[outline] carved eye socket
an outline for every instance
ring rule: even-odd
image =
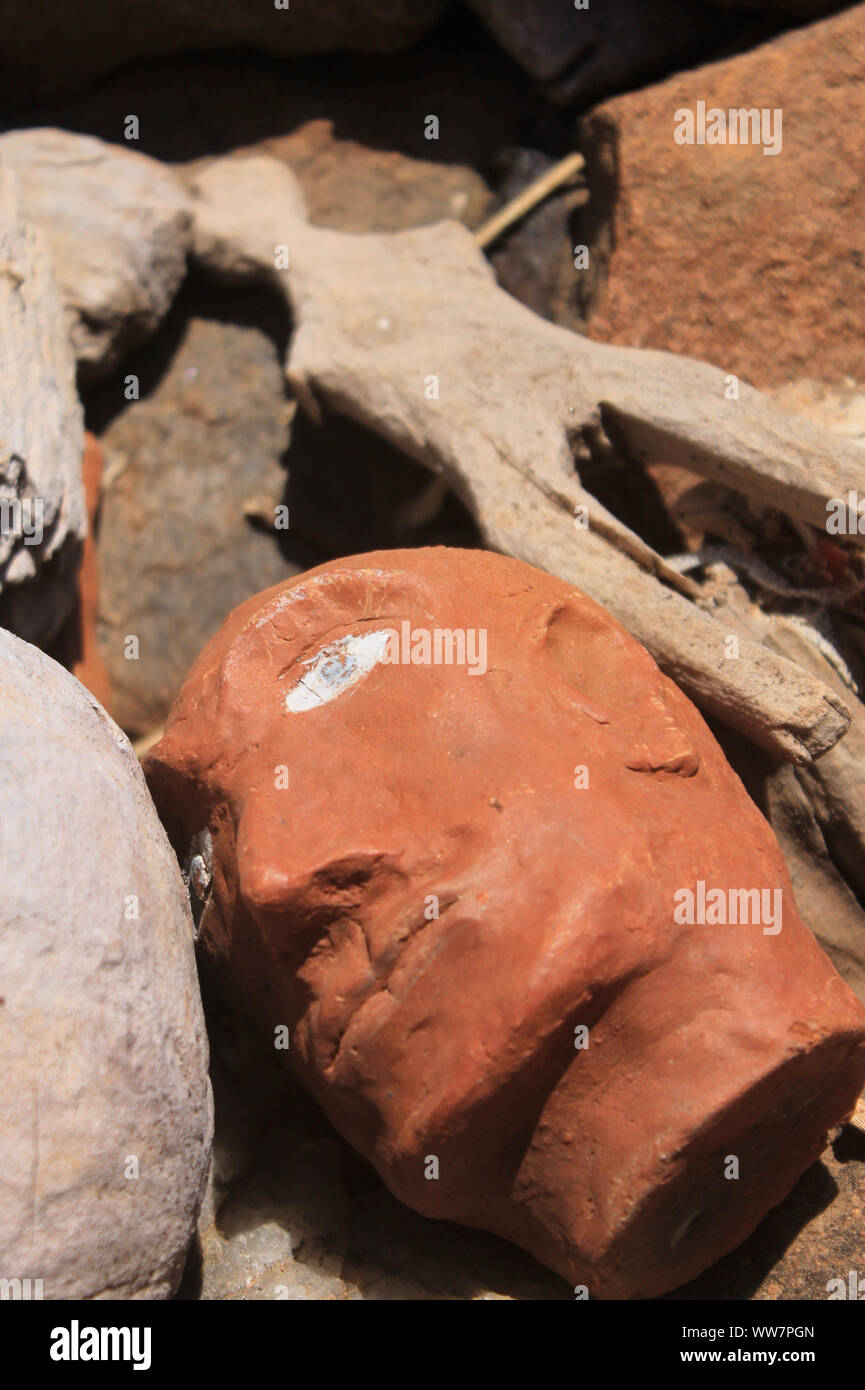
[[[299,664],[307,669],[286,694],[284,702],[286,712],[293,713],[316,708],[337,698],[366,678],[386,655],[393,630],[385,629],[357,634],[348,634],[322,647],[315,656]]]
[[[213,873],[213,849],[212,838],[208,829],[203,829],[192,838],[182,870],[182,875],[188,891],[194,926],[194,937],[197,941],[200,932],[202,919],[210,898]]]

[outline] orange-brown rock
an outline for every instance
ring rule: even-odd
[[[660,84],[611,100],[584,120],[583,133],[596,217],[600,197],[610,198],[610,220],[597,246],[600,261],[604,238],[612,241],[606,281],[595,300],[588,327],[592,337],[625,345],[666,349],[715,362],[762,389],[802,377],[835,383],[847,376],[865,380],[865,354],[861,326],[865,312],[865,277],[861,190],[865,168],[861,135],[865,113],[865,4],[857,6],[730,59],[680,74]],[[767,155],[759,144],[678,144],[673,136],[677,110],[696,110],[701,100],[707,108],[782,111],[780,153]]]
[[[740,1242],[822,1151],[827,1131],[852,1111],[865,1079],[865,1014],[800,919],[779,847],[695,708],[608,613],[568,584],[500,554],[442,549],[374,553],[333,562],[252,598],[233,613],[197,660],[174,707],[165,736],[144,762],[149,784],[191,887],[203,947],[229,995],[313,1092],[331,1119],[404,1201],[424,1214],[475,1225],[512,1239],[594,1297],[652,1296],[690,1279]]]
[[[98,647],[97,628],[99,613],[99,571],[95,535],[100,500],[104,459],[99,441],[88,431],[85,436],[85,449],[82,470],[88,518],[88,535],[84,543],[79,579],[78,616],[80,636],[79,656],[72,666],[72,672],[104,706],[111,707],[111,690],[108,672]]]
[[[110,678],[98,646],[97,630],[100,602],[99,570],[95,535],[100,503],[104,459],[101,444],[91,432],[86,431],[82,470],[82,478],[88,522],[88,532],[82,546],[80,566],[78,571],[75,607],[61,632],[53,650],[54,657],[66,666],[105,708],[110,709],[112,704]]]

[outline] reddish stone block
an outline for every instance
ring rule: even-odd
[[[851,376],[865,381],[865,357],[861,328],[865,303],[865,276],[862,269],[862,127],[865,116],[865,6],[859,5],[718,63],[675,74],[662,83],[609,100],[584,119],[582,135],[593,193],[611,200],[605,235],[610,257],[589,321],[590,337],[621,345],[662,349],[711,361],[762,389],[804,379],[838,383]],[[677,143],[682,111],[694,113],[696,140],[699,103],[714,111],[758,111],[776,143],[756,139],[749,125],[749,143],[732,142],[732,129],[707,132],[707,144]]]

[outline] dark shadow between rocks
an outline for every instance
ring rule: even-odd
[[[339,557],[376,550],[438,545],[480,549],[484,545],[477,524],[461,500],[426,468],[402,453],[376,434],[343,416],[327,415],[320,426],[298,413],[294,420],[291,445],[283,457],[288,473],[285,501],[289,508],[290,529],[283,534],[282,545],[285,556],[303,570]]]
[[[865,1131],[852,1124],[847,1124],[842,1129],[840,1134],[832,1143],[832,1148],[835,1158],[839,1163],[858,1162],[865,1163]]]
[[[173,1298],[177,1301],[197,1301],[201,1298],[203,1261],[200,1237],[197,1231],[193,1237],[188,1254],[179,1286]]]
[[[264,287],[254,285],[239,287],[215,285],[212,279],[193,270],[187,276],[157,333],[146,342],[127,355],[108,379],[94,384],[79,381],[79,389],[84,406],[86,427],[98,436],[103,435],[111,423],[131,402],[125,394],[125,384],[131,374],[138,378],[138,399],[145,400],[151,396],[170,368],[182,341],[190,318],[198,318],[257,329],[272,340],[280,361],[284,360],[291,332],[291,320],[287,307],[279,297]]]
[[[72,537],[67,537],[55,555],[40,567],[35,578],[9,585],[0,594],[0,626],[10,631],[23,640],[39,646],[57,659],[55,643],[58,651],[62,646],[61,639],[64,627],[74,612],[76,598],[75,579],[80,563],[82,546]],[[46,526],[46,537],[51,533]]]
[[[273,56],[259,49],[231,46],[130,63],[78,90],[74,70],[64,75],[68,94],[30,101],[25,74],[13,72],[6,85],[0,122],[3,128],[54,125],[122,143],[124,116],[134,111],[141,123],[139,150],[173,162],[221,152],[280,133],[304,119],[334,119],[339,133],[377,148],[480,165],[485,147],[513,142],[521,124],[528,143],[546,127],[549,135],[559,122],[556,112],[578,112],[606,98],[658,81],[683,68],[730,57],[807,22],[807,18],[768,7],[698,8],[685,33],[672,45],[656,32],[664,17],[638,20],[620,33],[624,14],[614,14],[551,81],[549,94],[501,49],[484,25],[465,6],[452,5],[432,30],[409,48],[390,54],[336,52],[319,56]],[[441,138],[432,151],[423,136],[423,118],[429,111],[441,117]],[[619,59],[620,51],[639,51],[640,61]],[[827,0],[826,12],[844,7],[841,0]]]
[[[579,468],[581,482],[597,501],[639,536],[660,555],[667,555],[687,549],[684,534],[672,517],[660,490],[652,476],[638,463],[622,462],[613,454],[608,458]]]
[[[3,129],[50,125],[95,136],[129,148],[124,138],[124,116],[133,111],[140,120],[140,139],[130,147],[171,163],[219,154],[287,133],[308,120],[332,120],[336,135],[379,150],[395,151],[427,161],[468,164],[482,170],[502,145],[520,143],[536,123],[562,124],[522,70],[498,48],[483,26],[468,12],[451,11],[434,31],[410,49],[394,54],[338,53],[289,59],[244,49],[182,55],[124,66],[78,94],[24,105],[3,112]],[[439,139],[427,140],[424,121],[431,112],[439,117]]]

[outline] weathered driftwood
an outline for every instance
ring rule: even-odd
[[[0,454],[0,589],[3,593],[0,624],[13,625],[32,642],[51,639],[74,602],[73,550],[86,533],[86,516],[80,470],[84,439],[82,413],[75,386],[75,365],[51,258],[43,237],[23,214],[17,178],[13,171],[0,167]],[[62,554],[71,562],[63,572],[54,564],[50,578],[35,589],[31,582]],[[26,603],[17,599],[26,584]]]
[[[191,221],[186,190],[170,168],[134,150],[63,130],[41,128],[12,131],[0,137],[0,162],[17,172],[26,219],[40,229],[51,251],[60,292],[65,303],[73,348],[81,370],[89,377],[106,375],[128,349],[157,329],[184,278],[191,235]]]
[[[861,793],[862,769],[865,764],[865,707],[851,688],[852,676],[830,628],[823,632],[820,618],[767,613],[753,602],[728,565],[715,563],[707,572],[707,587],[714,595],[721,622],[789,659],[836,690],[852,710],[851,725],[843,740],[808,765],[794,768],[780,764],[775,756],[761,754],[749,743],[733,734],[721,736],[728,755],[773,827],[789,867],[799,909],[846,980],[865,1002],[865,849],[865,814]]]
[[[865,766],[865,706],[845,684],[836,667],[788,619],[775,615],[767,644],[840,693],[852,712],[851,725],[844,739],[807,768],[798,769],[797,775],[811,802],[819,825],[834,860],[861,900],[865,901],[865,802],[863,798],[863,770]],[[865,937],[861,951],[865,960]]]
[[[596,344],[541,319],[497,288],[492,271],[464,227],[448,222],[391,235],[350,235],[309,225],[295,181],[283,164],[264,158],[217,160],[195,179],[195,252],[201,263],[229,278],[252,276],[274,282],[288,298],[296,323],[286,373],[302,407],[315,418],[324,406],[352,417],[445,477],[473,511],[488,544],[566,578],[602,603],[651,650],[661,665],[702,707],[788,761],[807,762],[838,742],[850,719],[843,699],[799,667],[742,637],[735,657],[726,642],[729,630],[692,602],[698,591],[582,489],[575,466],[609,444],[649,460],[679,463],[736,486],[758,484],[766,501],[782,501],[804,520],[825,519],[825,498],[849,485],[858,451],[780,410],[746,387],[737,401],[726,400],[724,372],[691,359]]]
[[[765,781],[765,812],[777,837],[791,874],[797,906],[840,973],[865,1004],[865,914],[845,878],[834,863],[810,796],[801,779],[810,771],[787,766],[775,766]],[[822,759],[812,766],[818,768]]]

